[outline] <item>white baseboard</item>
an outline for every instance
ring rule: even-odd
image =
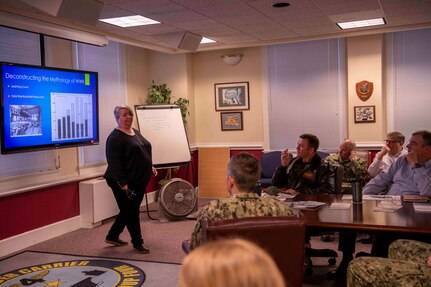
[[[81,216],[77,216],[72,218],[58,222],[33,230],[11,237],[1,240],[0,241],[0,258],[4,257],[31,246],[50,239],[78,229],[82,227],[81,220]],[[156,202],[156,196],[157,192],[148,193],[148,203]],[[145,200],[144,200],[141,206],[145,206]]]
[[[159,193],[158,194],[158,190],[153,191],[148,193],[147,194],[148,203],[152,203],[158,201],[157,197]],[[146,205],[145,198],[145,196],[142,202],[141,206],[145,206]]]
[[[0,241],[0,257],[6,256],[33,245],[69,232],[76,230],[80,228],[80,215],[72,218],[65,220],[46,226],[33,230],[5,239]]]

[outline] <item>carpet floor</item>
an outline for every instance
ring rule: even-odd
[[[180,264],[185,255],[181,247],[182,241],[189,238],[195,223],[195,220],[189,220],[162,222],[148,218],[147,214],[144,210],[141,214],[141,224],[143,237],[146,244],[152,251],[148,254],[140,254],[134,251],[130,243],[130,237],[126,229],[121,235],[121,239],[129,242],[129,246],[115,247],[104,242],[105,237],[112,224],[113,219],[106,220],[101,226],[90,229],[79,229],[74,231],[29,247],[27,250],[33,251],[66,254],[71,254],[84,257],[88,256],[100,258],[113,258],[121,260],[137,260],[145,262],[173,263]],[[336,267],[328,265],[328,258],[313,258],[313,275],[304,277],[303,287],[322,286],[333,287],[346,286],[345,280],[327,280],[325,274]],[[311,242],[312,247],[320,249],[325,248],[337,250],[338,240],[336,234],[331,242],[322,242],[319,237],[312,237]],[[357,243],[356,248],[357,252],[361,251],[370,252],[371,244],[365,244]],[[177,279],[179,269],[172,269],[168,277]],[[158,209],[158,203],[154,203],[149,206],[150,210]],[[200,209],[209,201],[205,200],[200,200],[199,207]],[[149,285],[145,284],[142,286],[177,286],[177,282],[172,285]],[[158,218],[158,212],[151,212],[151,217]],[[25,259],[20,266],[29,266]],[[339,252],[339,256],[337,262],[342,258]]]
[[[173,287],[177,286],[179,270],[181,266],[178,264],[171,264],[138,260],[122,260],[110,258],[104,258],[53,253],[26,251],[0,260],[0,286],[31,286],[35,287],[44,286],[79,287],[90,287],[94,286],[103,287],[126,286],[135,286],[158,287],[162,286]]]

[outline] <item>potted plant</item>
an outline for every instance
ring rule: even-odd
[[[148,93],[147,104],[175,104],[179,106],[183,122],[185,127],[187,127],[187,115],[191,114],[188,112],[189,100],[183,98],[179,98],[173,101],[174,97],[171,97],[171,90],[166,86],[168,85],[164,83],[160,85],[155,84],[154,79],[148,89]],[[166,174],[164,178],[158,181],[159,189],[160,189],[171,180],[171,176],[173,168],[168,168]],[[178,168],[175,169],[178,171]]]
[[[189,103],[189,99],[181,98],[175,99],[175,97],[171,97],[171,90],[166,86],[168,85],[164,83],[160,85],[155,84],[154,79],[148,90],[149,90],[147,104],[174,104],[179,105],[184,125],[187,127],[187,116],[190,114],[188,110]],[[173,101],[171,100],[176,99]]]

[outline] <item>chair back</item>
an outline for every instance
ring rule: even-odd
[[[344,171],[344,167],[341,165],[334,165],[334,172],[335,170],[334,179],[334,192],[337,194],[341,194],[343,191],[342,182],[343,184]]]
[[[302,286],[302,282],[304,271],[304,244],[306,227],[304,218],[300,215],[296,216],[257,217],[247,217],[235,219],[209,221],[205,218],[201,221],[202,229],[202,241],[204,242],[224,238],[240,237],[251,241],[266,250],[276,263],[280,270],[286,282],[286,286]]]
[[[367,164],[367,168],[371,163],[371,158],[370,153],[369,151],[359,150],[355,150],[355,154],[356,156],[361,158],[364,159]]]
[[[324,159],[329,156],[329,152],[319,150],[315,152],[319,155],[319,157],[322,159]]]
[[[270,186],[273,174],[274,174],[277,167],[281,165],[281,151],[270,151],[272,152],[263,153],[261,159],[261,161],[262,173],[260,182],[263,188],[264,187]]]

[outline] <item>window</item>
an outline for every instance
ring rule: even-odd
[[[431,29],[424,29],[422,30],[417,30],[393,33],[392,37],[388,37],[387,53],[393,57],[388,57],[388,130],[395,130],[404,134],[407,140],[414,131],[421,129],[431,130],[431,123],[429,115],[429,108],[431,105],[431,99],[430,95],[431,87],[430,77],[431,65]]]
[[[36,34],[8,28],[0,27],[0,60],[3,61],[27,64],[40,65],[39,35]],[[56,169],[56,150],[49,150],[45,151],[5,155],[0,155],[0,178],[14,175],[52,170]]]
[[[85,44],[76,44],[76,55],[77,63],[75,68],[85,70],[98,72],[99,88],[99,132],[100,144],[96,146],[88,146],[80,148],[80,166],[94,165],[106,163],[105,146],[106,139],[114,127],[117,125],[113,114],[114,107],[120,104],[124,104],[126,101],[124,79],[122,45],[118,43],[110,41],[108,46],[102,47],[98,47]]]
[[[315,134],[320,140],[320,146],[324,149],[336,149],[343,137],[342,132],[341,113],[344,109],[343,104],[347,98],[345,89],[340,87],[346,86],[346,80],[338,76],[345,73],[345,57],[340,56],[344,51],[344,40],[336,39],[330,40],[314,41],[271,46],[268,49],[268,79],[269,86],[268,105],[270,150],[278,150],[296,147],[299,135],[305,133]]]

